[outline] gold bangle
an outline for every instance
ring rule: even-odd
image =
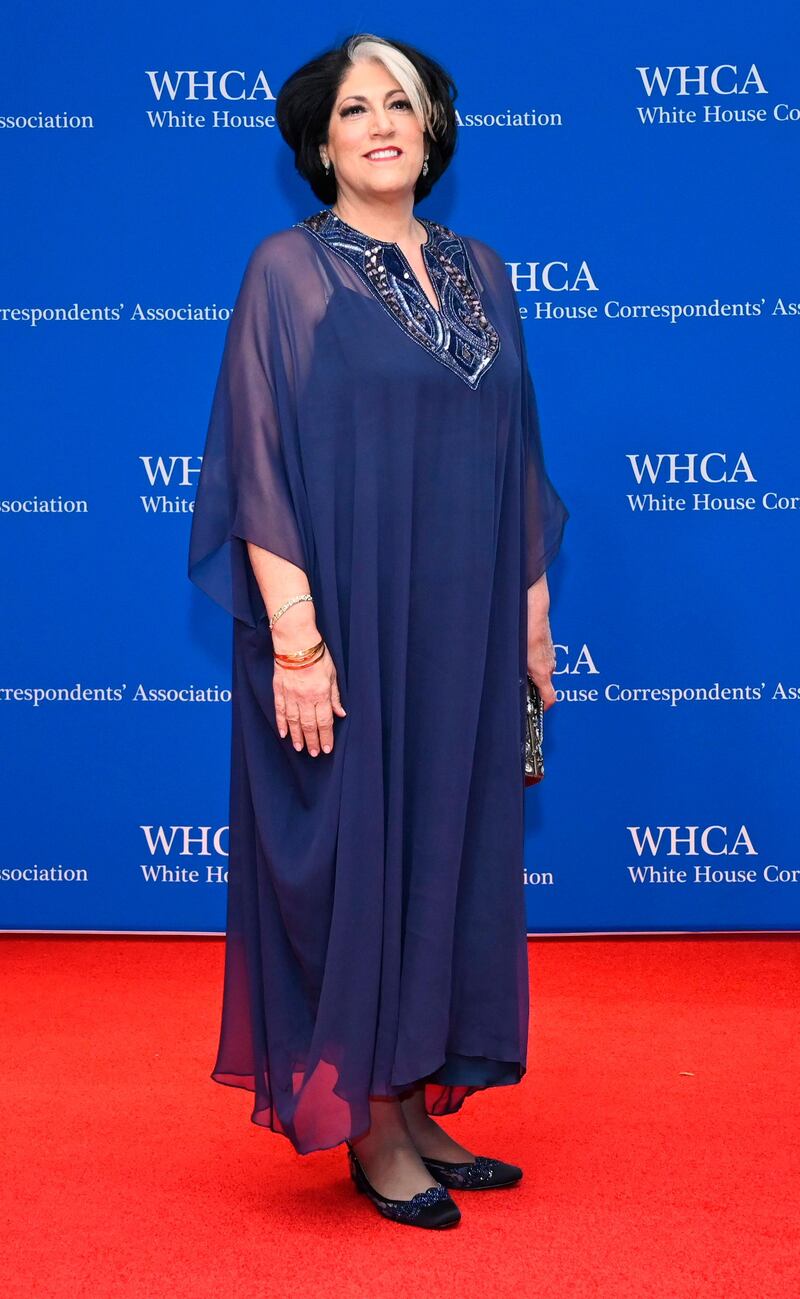
[[[324,639],[320,639],[316,644],[300,651],[290,652],[273,651],[274,657],[293,661],[301,660],[315,654],[320,647],[324,645]]]
[[[288,670],[296,670],[301,669],[319,660],[324,654],[325,648],[323,643],[318,652],[311,658],[305,662],[295,663],[286,663],[281,661],[279,657],[277,660],[279,665]]]

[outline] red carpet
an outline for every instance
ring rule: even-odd
[[[465,1145],[524,1164],[527,1177],[517,1190],[459,1196],[464,1220],[451,1232],[430,1233],[385,1222],[346,1179],[344,1148],[300,1158],[285,1139],[249,1123],[250,1094],[211,1082],[224,949],[220,940],[2,936],[2,952],[5,1295],[46,1298],[257,1296],[261,1299],[416,1299],[451,1295],[623,1299],[767,1299],[800,1296],[800,1158],[798,1154],[800,1046],[800,944],[793,936],[539,940],[530,944],[533,1002],[528,1075],[520,1086],[476,1095],[446,1125]]]

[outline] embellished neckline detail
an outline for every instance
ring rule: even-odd
[[[365,233],[352,226],[331,209],[326,209],[330,217],[350,234],[359,236],[371,244],[378,244],[394,248],[399,248],[398,244],[394,241],[383,240]],[[426,228],[428,238],[426,242],[419,247],[427,247],[431,242],[432,235],[429,221],[422,217],[415,218]]]
[[[501,348],[499,335],[487,316],[477,291],[465,241],[449,228],[428,218],[417,218],[425,226],[429,238],[419,247],[441,309],[432,306],[409,262],[397,243],[374,238],[351,226],[331,210],[326,208],[296,223],[346,261],[367,281],[376,297],[406,334],[475,390]]]

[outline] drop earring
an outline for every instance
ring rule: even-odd
[[[422,172],[423,176],[427,175],[428,171],[428,156],[426,155],[423,163]]]

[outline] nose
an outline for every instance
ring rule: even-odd
[[[393,125],[391,117],[386,109],[379,107],[376,111],[373,121],[372,132],[382,135],[393,129]]]

